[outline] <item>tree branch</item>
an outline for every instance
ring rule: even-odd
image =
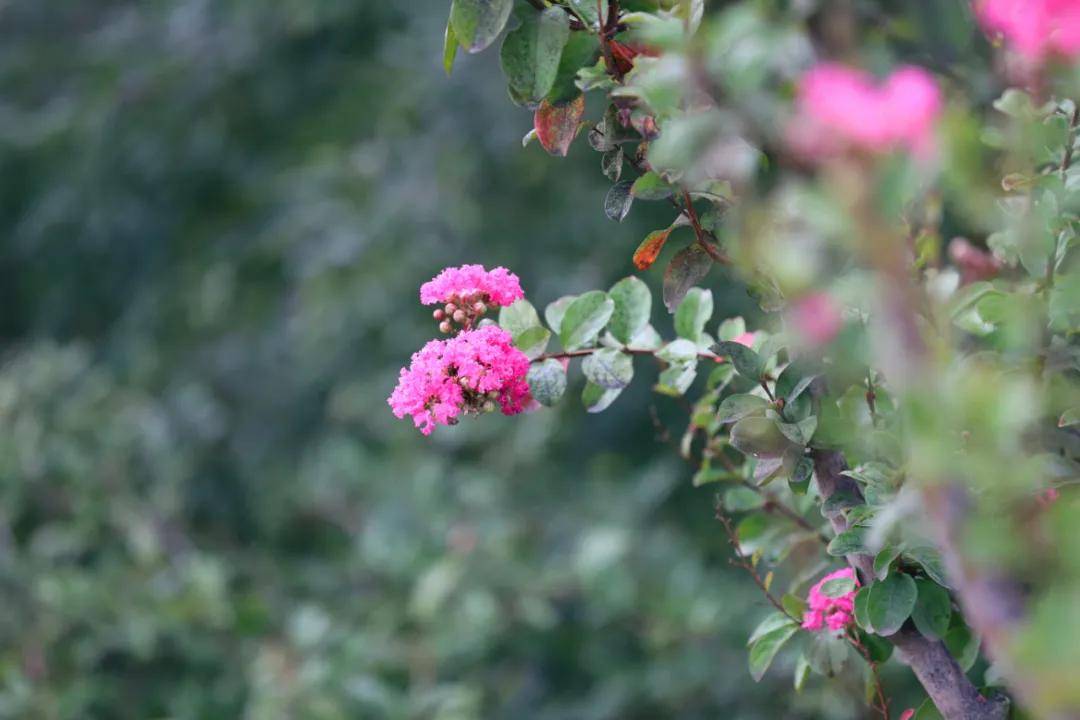
[[[1005,698],[997,697],[991,699],[983,698],[941,641],[927,639],[909,624],[887,639],[895,646],[901,660],[910,666],[939,711],[946,720],[1003,720],[1008,716],[1009,704]],[[838,493],[862,499],[862,493],[856,481],[840,473],[848,469],[847,462],[840,452],[816,449],[812,454],[818,485],[823,501]],[[873,578],[873,560],[869,555],[858,553],[846,556],[848,561],[863,577],[864,583]],[[841,509],[826,511],[826,515],[837,534],[850,528]]]

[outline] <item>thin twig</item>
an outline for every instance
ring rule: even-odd
[[[872,660],[868,650],[858,639],[854,633],[850,633],[847,637],[855,649],[863,656],[871,670],[873,680],[877,705],[872,705],[882,716],[883,720],[889,720],[889,713],[888,700],[885,695],[878,670],[878,666],[876,662]]]
[[[733,565],[743,568],[751,577],[770,603],[778,610],[797,624],[800,620],[794,617],[775,597],[761,578],[753,564],[747,560],[742,550],[737,534],[730,517],[725,514],[719,503],[716,508],[716,517],[720,522],[734,551],[734,558],[730,561]]]

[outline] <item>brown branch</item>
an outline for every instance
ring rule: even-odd
[[[716,506],[716,517],[720,522],[733,549],[734,557],[731,561],[732,564],[745,570],[773,606],[782,613],[797,624],[800,620],[791,615],[775,597],[761,578],[752,562],[747,560],[743,552],[731,519],[723,511],[722,505],[718,502]]]
[[[869,666],[873,680],[875,692],[875,697],[877,704],[875,708],[882,716],[884,720],[889,720],[889,704],[883,688],[878,669],[878,664],[873,661],[867,648],[862,644],[854,633],[850,633],[847,637],[852,646],[861,654]]]
[[[928,639],[908,625],[887,638],[895,647],[901,660],[909,665],[939,711],[946,720],[1005,720],[1009,711],[1009,703],[1005,698],[997,697],[990,699],[982,697],[941,641]],[[862,493],[857,483],[851,478],[841,474],[848,466],[841,452],[815,449],[812,454],[818,486],[823,502],[838,492],[862,500]],[[874,578],[872,557],[866,554],[857,553],[846,556],[849,564],[862,574],[864,583]],[[834,509],[825,513],[835,531],[840,533],[848,529],[849,525],[841,509]]]
[[[550,359],[569,359],[591,355],[604,348],[600,347],[594,347],[571,351],[563,351],[543,354],[534,358],[531,362],[535,363],[544,361]],[[657,350],[638,348],[623,347],[621,348],[615,348],[626,354],[642,356],[642,355],[655,356]],[[705,352],[698,352],[696,356],[700,359],[707,359],[721,364],[727,362],[726,358],[721,358],[711,353]]]

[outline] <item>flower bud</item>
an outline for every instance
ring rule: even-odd
[[[453,319],[456,323],[463,324],[467,318],[465,311],[458,309],[453,314]]]
[[[473,306],[474,312],[479,315],[486,313],[487,308],[485,304],[481,302],[476,302]]]
[[[444,310],[447,315],[452,315],[457,310],[457,306],[453,303],[448,303],[444,306]]]
[[[441,333],[446,334],[451,332],[452,327],[449,321],[445,320],[439,324],[439,329]]]
[[[483,411],[488,413],[496,411],[496,405],[493,401],[489,400],[484,403],[482,407]]]
[[[441,309],[437,309],[433,312],[433,316],[436,321],[442,321],[446,316],[445,312]]]

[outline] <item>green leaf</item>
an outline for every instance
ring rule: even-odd
[[[911,617],[918,630],[925,636],[931,639],[939,639],[944,637],[949,629],[952,613],[952,607],[951,600],[947,591],[939,585],[929,580],[919,578],[915,581],[917,589],[917,599]]]
[[[872,583],[867,603],[867,619],[877,633],[887,637],[897,632],[912,613],[917,597],[917,588],[914,580],[911,576],[898,572],[890,574],[886,579]]]
[[[751,349],[739,343],[731,341],[722,341],[713,346],[713,351],[718,355],[729,358],[739,374],[756,383],[759,382],[764,373],[765,365],[761,357]]]
[[[939,584],[947,588],[949,587],[940,554],[937,549],[930,546],[920,546],[906,547],[902,553],[904,558],[919,565],[930,578]]]
[[[491,44],[503,29],[513,8],[513,0],[453,0],[450,17],[450,24],[456,37],[465,49],[472,53],[480,52]]]
[[[588,413],[597,413],[601,412],[611,405],[617,397],[621,394],[622,390],[616,389],[607,389],[594,384],[595,383],[587,382],[582,393],[582,402]]]
[[[801,622],[804,615],[807,609],[807,604],[805,600],[791,593],[787,593],[781,597],[781,604],[785,611]]]
[[[670,363],[685,363],[697,360],[698,350],[697,345],[691,341],[680,338],[668,343],[655,354],[660,359]]]
[[[943,639],[946,646],[957,661],[964,673],[971,669],[978,657],[981,642],[979,637],[972,632],[958,615],[954,615],[954,624],[948,631]]]
[[[534,306],[527,300],[519,299],[510,305],[501,308],[499,312],[498,325],[515,337],[527,330],[541,326],[540,320]]]
[[[582,91],[577,82],[579,71],[594,64],[600,53],[600,46],[597,36],[576,32],[571,34],[562,52],[554,82],[545,100],[555,105],[565,104],[575,99]]]
[[[847,662],[849,651],[847,641],[831,634],[822,632],[814,635],[807,658],[812,668],[817,672],[827,677],[834,677],[842,671]]]
[[[631,187],[630,192],[635,198],[648,201],[665,199],[669,197],[673,194],[673,189],[661,176],[654,172],[650,171],[637,178]]]
[[[453,29],[452,23],[448,19],[444,34],[443,67],[446,74],[450,76],[452,72],[453,65],[455,61],[460,43]]]
[[[772,613],[762,620],[752,632],[746,643],[747,647],[751,646],[763,637],[777,630],[793,625],[794,621],[783,612],[777,611]]]
[[[599,9],[596,0],[567,0],[567,4],[571,10],[584,24],[593,29],[598,29],[601,21],[606,19],[607,9],[608,5],[607,0],[601,0]],[[602,10],[603,16],[597,11]]]
[[[811,668],[810,663],[805,654],[800,654],[797,660],[793,675],[793,687],[796,692],[801,692],[809,675]]]
[[[760,681],[778,652],[783,646],[796,632],[799,627],[788,619],[788,624],[778,628],[760,637],[749,650],[749,666],[751,674],[755,681]]]
[[[545,318],[552,331],[556,333],[560,332],[562,323],[567,309],[578,296],[568,295],[559,298],[546,306],[544,313]]]
[[[665,271],[663,283],[663,301],[669,312],[674,312],[689,290],[700,282],[707,274],[713,262],[708,253],[695,243],[679,251],[672,259]]]
[[[1061,415],[1058,421],[1058,427],[1060,428],[1071,427],[1080,424],[1080,408],[1070,408]]]
[[[559,329],[560,339],[564,348],[569,351],[577,350],[592,344],[612,316],[614,309],[614,303],[603,291],[595,290],[580,295],[567,307]]]
[[[839,598],[855,590],[856,584],[854,577],[839,577],[827,581],[820,586],[819,592],[824,595],[831,598]]]
[[[690,387],[697,375],[696,362],[680,362],[672,365],[662,372],[654,389],[657,393],[677,397],[683,395]]]
[[[567,385],[566,373],[561,363],[554,359],[548,359],[538,363],[533,363],[530,367],[526,377],[532,396],[541,404],[549,407],[557,403],[564,393]]]
[[[713,312],[713,296],[711,291],[695,287],[689,290],[679,305],[675,313],[674,323],[677,334],[696,343],[701,343],[705,326]]]
[[[617,340],[626,345],[649,324],[652,296],[646,284],[638,278],[633,276],[622,279],[613,285],[608,294],[615,305],[608,329]]]
[[[827,553],[833,556],[842,557],[850,554],[863,553],[866,551],[865,542],[865,528],[855,527],[844,531],[833,538],[829,543],[827,547]]]
[[[777,426],[782,433],[793,443],[797,445],[804,446],[808,445],[817,427],[817,418],[812,416],[797,423],[778,423]]]
[[[628,215],[634,199],[630,192],[632,184],[630,181],[621,181],[611,187],[605,197],[604,204],[604,210],[607,217],[620,223]]]
[[[898,545],[887,544],[878,552],[874,559],[873,566],[874,573],[877,578],[884,578],[889,574],[889,570],[893,562],[901,554],[901,549]]]
[[[813,462],[810,457],[802,456],[797,462],[788,481],[789,487],[794,494],[799,495],[806,495],[813,472]]]
[[[721,403],[717,412],[717,418],[722,423],[734,422],[750,416],[764,416],[765,412],[770,406],[767,400],[758,396],[749,394],[737,394],[726,397]]]
[[[760,493],[754,491],[747,487],[739,485],[731,488],[726,491],[723,496],[723,507],[730,512],[744,512],[760,508],[764,505],[765,500]]]
[[[729,438],[732,446],[745,454],[757,457],[780,457],[791,445],[778,430],[774,421],[761,417],[746,417],[736,422],[731,429]]]
[[[861,628],[869,632],[874,632],[873,627],[869,620],[868,609],[868,603],[870,586],[860,588],[854,599],[854,610],[853,612],[857,625]]]
[[[570,36],[569,18],[561,8],[551,7],[539,13],[522,5],[522,12],[517,14],[521,21],[517,28],[509,32],[504,39],[500,54],[500,62],[514,95],[526,101],[531,105],[537,103],[550,92],[554,84],[563,50]]]
[[[543,354],[546,349],[552,335],[550,331],[540,326],[536,326],[523,331],[514,337],[513,341],[515,346],[520,350],[530,359],[534,359]]]
[[[860,641],[866,649],[872,661],[879,663],[887,661],[891,656],[893,652],[893,646],[890,642],[879,636],[870,634],[866,632],[859,632],[858,634]]]
[[[617,348],[603,348],[584,358],[582,362],[582,370],[588,380],[592,383],[606,389],[620,390],[628,386],[633,378],[633,365],[631,357]]]

